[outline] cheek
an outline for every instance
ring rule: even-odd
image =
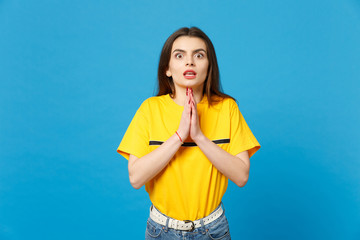
[[[175,62],[170,61],[169,65],[169,69],[173,74],[177,74],[175,73],[179,70],[176,69],[180,68],[177,66],[180,65]]]
[[[202,74],[205,74],[206,75],[208,71],[209,65],[208,63],[204,63],[203,65],[202,63],[201,70]]]

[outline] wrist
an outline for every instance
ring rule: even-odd
[[[182,145],[184,142],[184,137],[177,131],[176,130],[175,134],[177,138],[178,138]]]
[[[205,140],[206,136],[200,131],[196,136],[192,137],[193,141],[196,143],[197,143],[201,142]]]

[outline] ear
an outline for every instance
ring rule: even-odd
[[[170,70],[168,70],[170,69],[166,70],[166,75],[167,77],[171,77],[172,75]]]

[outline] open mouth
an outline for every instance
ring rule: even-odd
[[[196,72],[192,70],[186,70],[183,74],[186,79],[192,79],[196,77]]]

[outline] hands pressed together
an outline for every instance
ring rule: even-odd
[[[179,137],[181,142],[188,141],[194,141],[200,149],[205,155],[215,168],[228,178],[241,187],[246,184],[249,174],[250,165],[249,156],[247,150],[240,153],[235,156],[225,151],[205,136],[200,129],[199,119],[196,102],[194,98],[192,89],[188,89],[183,111],[177,132],[166,141],[153,151],[140,158],[130,154],[129,161],[129,176],[132,186],[137,189],[156,176],[169,163],[181,146],[177,138]]]
[[[183,141],[184,141],[189,137],[194,141],[196,142],[198,138],[202,136],[203,134],[200,128],[199,119],[199,117],[197,111],[197,106],[193,95],[193,91],[192,88],[187,88],[186,93],[186,98],[184,106],[184,110],[182,114],[179,126],[177,132],[182,140]]]

